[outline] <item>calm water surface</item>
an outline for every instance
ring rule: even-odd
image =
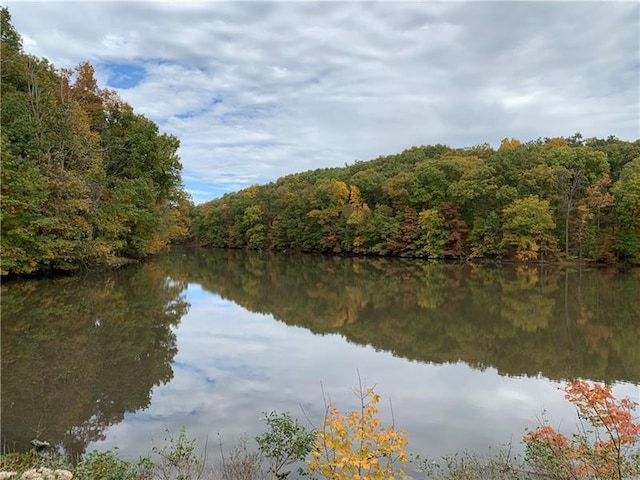
[[[177,433],[183,425],[192,437],[209,441],[211,458],[217,456],[219,433],[225,446],[243,437],[252,438],[263,431],[262,412],[277,410],[320,424],[323,412],[323,392],[340,409],[356,408],[358,402],[350,391],[360,377],[382,395],[381,414],[389,422],[391,397],[396,425],[408,431],[410,451],[434,457],[464,449],[478,451],[522,437],[526,427],[535,426],[544,409],[551,424],[570,431],[576,416],[560,390],[568,379],[577,377],[613,383],[615,394],[640,400],[640,271],[509,266],[500,267],[439,264],[393,259],[364,259],[210,250],[177,250],[143,264],[111,272],[56,279],[2,282],[1,383],[2,440],[7,449],[26,449],[31,438],[45,439],[74,453],[118,447],[123,457],[135,458],[162,444],[167,432]]]

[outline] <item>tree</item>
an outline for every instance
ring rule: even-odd
[[[181,167],[177,152],[179,143],[176,137],[159,133],[157,125],[137,114],[113,92],[99,89],[92,64],[85,62],[73,69],[56,70],[48,61],[23,53],[20,37],[11,24],[8,9],[1,8],[1,84],[2,174],[2,259],[4,274],[29,273],[54,270],[75,270],[82,267],[110,263],[115,255],[143,256],[157,251],[168,243],[186,237],[188,224],[185,219],[190,206],[180,176]]]
[[[20,160],[11,153],[3,134],[1,138],[0,151],[2,166],[1,172],[0,215],[2,230],[1,266],[3,275],[10,272],[21,273],[31,273],[37,270],[39,257],[48,255],[43,239],[39,238],[38,231],[43,222],[41,212],[48,195],[46,179],[41,175],[36,165],[32,162]]]
[[[547,424],[543,425],[525,436],[527,464],[534,468],[534,473],[549,478],[568,478],[580,480],[601,479],[623,480],[637,477],[640,473],[640,465],[629,452],[640,438],[640,424],[634,421],[633,412],[638,404],[627,399],[617,400],[613,397],[610,385],[591,384],[583,381],[575,381],[565,387],[565,398],[575,405],[582,420],[588,423],[589,427],[583,427],[582,431],[570,439]]]
[[[15,83],[20,77],[20,71],[22,66],[23,52],[22,39],[20,35],[11,23],[11,16],[7,7],[0,7],[0,73],[2,82]]]
[[[570,230],[571,216],[578,200],[583,196],[585,188],[592,184],[595,180],[608,172],[609,167],[606,156],[602,152],[598,152],[588,147],[577,146],[573,147],[560,147],[549,150],[547,155],[554,170],[562,207],[564,220],[564,241],[565,257],[569,257],[570,243]]]
[[[469,247],[467,242],[469,230],[466,223],[462,218],[459,207],[453,207],[444,202],[440,207],[439,211],[444,223],[443,226],[448,233],[444,254],[446,257],[455,258],[460,260],[466,257],[469,253]]]
[[[0,10],[0,38],[7,47],[17,52],[22,50],[22,39],[19,33],[15,29],[11,23],[11,16],[7,7],[2,7]]]
[[[421,212],[418,221],[420,226],[421,236],[419,244],[420,246],[420,253],[428,258],[443,258],[445,249],[448,238],[448,233],[444,227],[445,220],[438,209],[429,209]]]
[[[280,472],[283,468],[296,462],[303,461],[311,451],[316,432],[307,429],[287,413],[278,414],[274,412],[264,415],[265,422],[269,428],[269,431],[255,438],[260,450],[270,461],[269,471],[273,479],[288,478],[289,472]]]
[[[513,149],[522,144],[518,139],[512,137],[511,139],[505,137],[505,138],[502,139],[499,149],[502,150],[506,150]]]
[[[265,227],[262,222],[263,214],[262,208],[259,204],[255,204],[248,207],[244,210],[242,223],[247,247],[254,249],[260,249],[264,248],[266,240]]]
[[[555,224],[549,202],[545,200],[541,200],[536,196],[530,196],[523,199],[516,200],[510,205],[504,208],[502,212],[503,220],[503,239],[501,243],[505,248],[515,249],[515,257],[519,260],[527,261],[536,260],[544,260],[546,255],[552,255],[556,250],[556,240],[553,234]]]
[[[379,204],[372,210],[372,214],[367,216],[363,227],[363,239],[367,249],[367,253],[377,255],[387,255],[397,253],[401,230],[400,225],[391,207],[384,204]]]
[[[619,256],[631,259],[636,262],[640,262],[640,157],[625,165],[621,172],[620,177],[613,188],[613,193],[615,200],[615,248]]]
[[[500,215],[495,211],[490,211],[485,217],[477,216],[474,219],[472,228],[470,234],[470,239],[471,257],[476,258],[495,257],[500,256],[503,252],[501,245],[501,234]]]
[[[413,172],[415,179],[412,191],[412,195],[416,208],[436,208],[445,200],[449,181],[447,178],[447,173],[442,167],[438,161],[429,160],[416,165]]]
[[[564,247],[566,256],[573,254],[591,260],[615,261],[622,251],[613,247],[615,237],[628,244],[634,236],[614,226],[606,154],[596,148],[614,146],[618,165],[629,161],[625,156],[635,148],[636,143],[593,140],[584,145],[573,139],[571,144],[564,138],[536,140],[524,143],[510,139],[496,152],[486,145],[454,150],[443,146],[412,147],[399,154],[381,157],[342,168],[320,169],[289,175],[271,184],[255,187],[255,193],[247,197],[243,192],[226,195],[225,199],[202,208],[193,224],[195,238],[209,244],[214,236],[216,245],[247,247],[245,209],[257,205],[260,209],[265,239],[256,242],[269,249],[416,257],[500,257],[508,248],[513,256],[518,249],[513,237],[503,238],[503,211],[517,200],[533,196],[548,203],[556,229],[544,237],[544,246],[530,236],[530,246],[523,245],[520,257],[535,258],[554,252],[557,245]],[[547,249],[540,254],[532,253],[535,248]]]
[[[321,251],[332,251],[338,254],[341,250],[340,234],[340,219],[343,209],[349,203],[350,192],[348,187],[344,181],[332,181],[327,179],[318,182],[310,192],[310,203],[312,210],[307,213],[307,217],[311,220],[311,228],[315,234],[314,241],[314,247]]]
[[[359,188],[355,185],[350,185],[349,205],[343,208],[343,214],[346,219],[345,231],[343,244],[346,251],[352,251],[361,254],[366,252],[365,245],[363,226],[371,212],[369,206],[363,200]]]
[[[602,217],[605,209],[611,207],[614,203],[613,196],[609,192],[611,184],[611,180],[608,174],[605,174],[586,189],[585,196],[578,203],[578,224],[577,235],[579,250],[579,259],[582,260],[585,247],[588,249],[588,253],[599,259],[610,259],[612,255],[607,245],[610,241],[609,236],[602,233]]]

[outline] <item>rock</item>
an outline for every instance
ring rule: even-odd
[[[47,479],[48,474],[53,473],[50,469],[42,467],[38,469],[30,469],[26,471],[21,475],[20,480],[42,480]]]
[[[17,472],[0,471],[0,480],[7,480],[11,479],[16,476],[17,476]]]
[[[33,446],[38,450],[43,450],[51,447],[51,445],[49,442],[43,441],[36,439],[34,439],[30,442],[32,446]]]
[[[19,480],[70,480],[73,478],[73,474],[70,471],[61,469],[56,470],[52,470],[48,468],[43,467],[36,469],[30,469],[23,473]]]

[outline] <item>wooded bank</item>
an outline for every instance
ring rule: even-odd
[[[630,143],[613,137],[585,139],[576,134],[567,138],[545,138],[522,143],[516,139],[504,139],[497,151],[486,144],[463,148],[452,148],[442,145],[412,147],[399,154],[354,163],[343,168],[322,169],[289,175],[267,185],[250,187],[196,207],[191,234],[203,244],[219,247],[284,250],[346,254],[464,259],[499,258],[527,261],[587,260],[611,263],[622,261],[640,262],[640,139]]]
[[[180,174],[182,167],[176,153],[180,142],[176,137],[160,133],[156,124],[137,113],[113,91],[98,87],[91,64],[83,63],[72,69],[58,70],[45,59],[26,54],[23,50],[21,37],[11,24],[8,8],[1,8],[1,27],[1,216],[2,225],[1,268],[3,274],[23,274],[52,271],[73,271],[85,266],[94,266],[120,262],[117,257],[140,258],[158,251],[166,245],[187,236],[190,203],[183,187]]]

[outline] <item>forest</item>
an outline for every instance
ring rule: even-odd
[[[289,175],[266,185],[256,185],[197,206],[192,222],[192,235],[203,244],[217,247],[260,249],[358,255],[397,256],[463,260],[480,259],[503,259],[529,262],[556,261],[640,262],[640,139],[630,143],[613,137],[585,139],[578,133],[568,137],[538,139],[524,143],[516,139],[504,139],[496,151],[487,144],[455,149],[444,145],[412,147],[396,155],[383,156],[370,161],[359,161],[341,168],[318,169]]]
[[[21,36],[12,25],[7,7],[1,9],[1,178],[2,274],[28,274],[36,272],[69,271],[101,265],[118,264],[154,253],[171,243],[183,239],[188,235],[190,202],[182,184],[180,160],[177,155],[179,140],[173,136],[160,133],[157,124],[138,114],[112,90],[98,88],[93,65],[85,62],[72,69],[57,69],[45,59],[26,54],[23,49]]]

